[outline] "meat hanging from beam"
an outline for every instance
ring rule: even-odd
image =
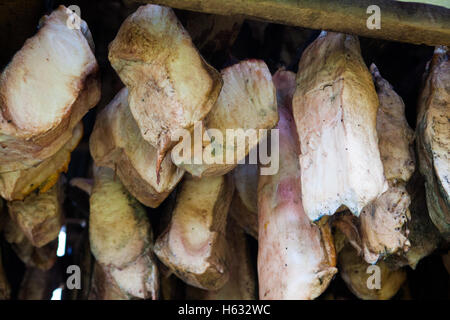
[[[350,35],[322,32],[318,38],[305,50],[301,58],[297,75],[297,86],[293,100],[293,111],[300,143],[300,160],[303,206],[308,217],[314,221],[325,215],[332,215],[342,207],[346,207],[357,217],[363,208],[387,190],[388,185],[385,179],[378,144],[376,121],[378,106],[378,99],[371,76],[361,56],[358,38]]]

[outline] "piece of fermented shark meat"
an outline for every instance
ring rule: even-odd
[[[233,219],[228,219],[227,225],[226,236],[228,247],[227,251],[229,264],[230,275],[229,280],[223,287],[215,291],[204,290],[188,286],[186,292],[187,299],[200,300],[256,300],[256,281],[251,260],[250,253],[245,233],[237,224]]]
[[[88,300],[130,300],[133,298],[121,290],[114,279],[110,275],[106,273],[103,267],[96,261],[93,268],[92,283],[88,296]]]
[[[415,164],[412,146],[414,135],[405,118],[405,106],[400,96],[396,94],[392,87],[386,80],[382,78],[376,66],[372,63],[371,70],[380,103],[377,116],[377,124],[378,144],[384,169],[384,173],[389,185],[388,190],[375,200],[364,208],[360,216],[360,229],[364,259],[369,263],[375,263],[380,257],[401,251],[407,251],[410,245],[408,238],[407,222],[410,218],[409,207],[411,200],[405,187],[414,172]]]
[[[379,272],[372,269],[367,269],[373,265],[367,263],[363,258],[358,255],[356,250],[350,245],[346,244],[344,248],[340,251],[338,259],[339,261],[338,267],[342,278],[348,287],[358,298],[366,300],[387,300],[393,297],[399,291],[406,279],[407,275],[405,269],[390,269],[389,265],[383,260],[378,261],[375,267],[378,267]],[[380,276],[379,288],[377,285],[376,277]]]
[[[383,78],[375,64],[372,64],[370,68],[379,100],[379,105],[376,124],[379,149],[386,179],[394,184],[405,183],[409,181],[415,169],[415,161],[412,146],[414,139],[414,133],[408,124],[405,115],[405,106],[403,100],[394,90],[388,81]]]
[[[396,232],[392,232],[396,223],[400,225],[396,220],[391,217],[391,213],[384,210],[382,206],[378,208],[376,214],[370,220],[368,215],[365,221],[352,215],[349,211],[340,214],[335,217],[334,226],[345,235],[346,240],[356,249],[358,255],[363,256],[367,263],[375,263],[380,255],[376,255],[370,252],[365,252],[367,244],[373,239],[371,246],[379,249],[373,251],[383,252],[381,253],[392,268],[398,268],[409,265],[413,269],[415,269],[419,261],[433,252],[438,246],[440,242],[440,236],[439,232],[432,222],[428,214],[426,202],[424,182],[422,177],[417,170],[409,182],[406,189],[410,196],[411,202],[406,214],[411,216],[403,227],[407,229],[404,233]],[[381,247],[383,243],[395,245],[396,241],[406,244],[409,250],[398,250],[393,254],[388,255],[385,253],[393,253],[393,247],[386,247],[384,251]],[[362,224],[366,224],[371,222],[376,223],[375,227],[367,227],[365,232],[370,231],[370,234],[364,234]],[[388,191],[379,198],[390,196]],[[399,203],[400,207],[405,207],[406,203],[403,200],[403,203]],[[400,220],[405,218],[397,217]],[[382,222],[384,218],[387,222]]]
[[[9,300],[11,291],[10,286],[3,267],[2,259],[1,248],[0,249],[0,300]]]
[[[337,270],[334,246],[330,230],[327,224],[319,225],[311,222],[303,209],[301,195],[301,180],[300,167],[298,159],[299,149],[298,140],[294,121],[289,109],[280,106],[278,110],[280,119],[277,127],[279,131],[279,142],[280,162],[278,174],[272,175],[263,175],[259,176],[258,193],[258,219],[259,223],[258,250],[258,267],[259,295],[260,299],[313,299],[319,296],[328,286]]]
[[[94,172],[95,181],[90,200],[89,234],[91,251],[99,264],[104,268],[104,272],[115,281],[124,294],[141,299],[157,299],[159,292],[159,276],[152,250],[153,236],[150,224],[144,207],[134,198],[130,195],[120,181],[115,178],[114,172],[111,168],[95,167]]]
[[[41,247],[56,239],[62,226],[63,214],[63,210],[62,205],[64,196],[63,191],[63,183],[60,178],[58,183],[51,188],[47,193],[32,193],[23,200],[17,200],[8,203],[8,207],[9,213],[12,219],[16,223],[34,247]]]
[[[450,120],[450,62],[449,57],[450,53],[448,47],[436,47],[433,57],[428,66],[426,78],[419,100],[419,109],[417,121],[417,151],[419,156],[420,172],[425,176],[426,182],[426,194],[428,209],[431,219],[436,226],[448,241],[450,238]]]
[[[167,227],[156,241],[154,250],[159,259],[181,279],[186,283],[196,287],[208,290],[218,290],[229,280],[229,267],[226,260],[226,241],[225,234],[227,217],[234,189],[232,177],[228,175],[213,177],[207,177],[200,179],[186,175],[177,194],[176,202],[171,219]]]
[[[166,152],[178,141],[171,141],[171,136],[180,129],[193,130],[194,123],[201,120],[209,113],[219,94],[222,84],[221,76],[216,70],[206,63],[192,43],[191,38],[178,20],[171,8],[149,4],[140,7],[123,22],[117,35],[110,45],[109,50],[109,59],[113,67],[129,90],[129,102],[131,111],[141,131],[143,138],[158,149],[158,164],[162,161]]]
[[[420,260],[433,252],[438,246],[441,240],[440,233],[431,220],[427,208],[424,180],[423,176],[417,171],[416,171],[408,183],[407,188],[411,198],[411,203],[409,207],[411,218],[407,225],[409,233],[408,234],[408,239],[410,243],[409,251],[405,252],[400,252],[400,255],[392,255],[388,258],[390,263],[391,264],[400,267],[408,265],[413,269],[415,269]]]
[[[123,88],[116,96],[101,112],[97,117],[93,132],[90,138],[90,150],[96,165],[108,167],[114,169],[121,181],[132,195],[145,205],[155,208],[166,198],[183,176],[184,170],[175,166],[169,157],[164,158],[160,166],[159,177],[156,172],[158,158],[157,149],[144,140],[138,127],[130,111],[128,103],[128,88]]]
[[[377,262],[381,257],[385,258],[395,253],[401,255],[407,252],[411,245],[409,238],[410,230],[407,228],[410,215],[408,208],[410,204],[410,198],[405,188],[403,186],[390,188],[371,204],[364,208],[359,218],[355,217],[348,211],[339,214],[334,221],[335,226],[345,235],[350,243],[364,259],[368,263],[372,264]]]
[[[0,195],[4,198],[10,201],[17,200],[22,200],[33,191],[38,189],[40,193],[45,193],[57,182],[61,173],[67,171],[71,156],[71,152],[75,149],[81,140],[83,133],[83,126],[81,121],[74,129],[70,139],[57,153],[32,167],[25,169],[0,173]],[[1,171],[2,165],[0,166]]]
[[[16,223],[8,216],[4,228],[4,236],[6,241],[10,243],[13,250],[22,262],[28,267],[34,267],[45,271],[51,269],[55,263],[57,258],[56,251],[57,251],[58,241],[54,240],[42,247],[34,247]]]
[[[258,213],[249,210],[244,204],[239,196],[238,191],[234,193],[232,202],[231,202],[229,214],[232,219],[248,234],[252,236],[253,238],[258,239]]]
[[[408,208],[411,202],[410,196],[404,186],[391,187],[372,203],[365,207],[360,216],[360,229],[364,259],[369,263],[375,263],[380,257],[396,253],[400,251],[407,252],[410,246],[410,242],[408,238],[409,231],[407,227],[407,223],[410,219],[410,213]]]
[[[330,32],[322,32],[320,36],[305,50],[301,58],[297,75],[297,86],[293,100],[293,112],[297,127],[301,147],[300,159],[303,206],[310,220],[316,220],[325,215],[332,215],[342,206],[346,206],[357,217],[363,208],[387,189],[378,144],[376,125],[378,99],[371,76],[361,56],[358,38],[355,36]]]
[[[200,155],[195,152],[195,147],[191,152],[192,156],[191,163],[182,162],[178,164],[174,156],[183,141],[172,150],[172,158],[176,164],[193,175],[198,177],[223,175],[235,168],[266,135],[259,132],[259,129],[272,129],[276,124],[278,120],[276,92],[269,69],[262,60],[245,60],[222,70],[223,86],[216,103],[204,121],[206,129],[215,129],[220,131],[223,141],[212,132],[206,131],[210,138],[211,143],[206,144]],[[249,129],[256,130],[254,137],[249,133],[249,140],[243,140],[237,138],[234,145],[227,145],[227,129],[235,130],[235,135],[239,134],[238,129],[242,129],[244,134]],[[203,160],[202,164],[196,164],[196,159]],[[227,160],[227,151],[231,156]],[[209,159],[205,161],[205,154]],[[190,142],[195,142],[193,137]]]
[[[100,85],[98,73],[98,64],[86,38],[81,30],[67,28],[67,22],[76,14],[63,6],[61,6],[45,19],[36,35],[28,39],[20,50],[15,55],[0,77],[0,165],[9,167],[9,171],[21,169],[32,166],[53,155],[71,138],[73,129],[90,108],[96,105],[100,98]]]

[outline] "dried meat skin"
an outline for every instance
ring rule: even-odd
[[[278,173],[274,175],[260,175],[258,186],[258,267],[259,293],[260,299],[313,299],[319,296],[327,287],[337,270],[335,267],[336,261],[332,239],[326,236],[327,232],[310,220],[303,209],[301,195],[301,180],[300,166],[298,161],[299,147],[294,121],[289,109],[279,106],[279,140],[280,164]],[[332,248],[329,252],[328,248]]]
[[[383,166],[381,161],[376,130],[376,120],[378,105],[378,100],[371,76],[361,57],[358,38],[354,36],[329,32],[323,32],[304,52],[300,61],[297,76],[297,86],[293,100],[293,111],[301,148],[300,158],[303,205],[306,213],[311,220],[316,220],[325,215],[332,215],[343,205],[358,216],[363,208],[387,189],[387,185],[383,172]]]
[[[428,210],[432,221],[447,240],[450,239],[450,120],[450,70],[449,49],[446,47],[436,47],[433,57],[429,65],[424,86],[419,99],[419,111],[417,121],[417,150],[419,157],[419,167],[420,171],[425,177],[426,194]]]
[[[154,250],[160,261],[164,263],[172,272],[189,285],[206,290],[217,290],[224,286],[229,278],[229,268],[226,260],[226,241],[225,234],[227,217],[234,190],[232,178],[228,175],[216,177],[207,177],[200,179],[187,175],[184,179],[177,194],[176,202],[169,225],[157,239]]]
[[[74,128],[88,110],[96,105],[100,98],[100,87],[97,62],[86,38],[81,30],[68,28],[66,23],[74,13],[65,7],[61,6],[46,18],[36,35],[28,39],[22,48],[15,55],[0,77],[0,164],[4,166],[14,164],[10,169],[21,169],[32,166],[46,159],[56,153],[70,139]]]
[[[205,119],[205,130],[214,129],[220,131],[223,141],[215,140],[205,146],[200,155],[195,153],[195,149],[191,152],[192,156],[191,163],[175,163],[193,175],[199,177],[216,176],[223,175],[235,168],[265,136],[259,129],[272,129],[276,124],[278,120],[276,92],[269,69],[262,60],[245,60],[222,70],[223,86],[215,105]],[[245,141],[239,142],[239,135],[234,146],[227,145],[229,130],[230,129],[238,136],[240,129],[243,134],[250,132],[248,137]],[[205,152],[210,159],[211,164],[205,162]],[[250,129],[255,130],[255,136],[251,135]],[[202,164],[196,164],[199,159]]]
[[[180,129],[192,130],[195,121],[200,121],[208,114],[215,102],[222,86],[222,81],[218,72],[205,62],[193,45],[190,37],[176,17],[172,9],[155,5],[146,5],[141,7],[124,21],[116,37],[109,46],[109,59],[113,67],[129,90],[129,102],[131,111],[141,131],[143,138],[156,148],[161,161],[165,154],[178,141],[171,141],[172,135]]]
[[[160,165],[159,178],[156,172],[158,158],[157,149],[144,140],[136,123],[130,111],[128,103],[128,90],[124,87],[116,96],[101,112],[97,117],[93,132],[90,138],[90,151],[96,164],[114,169],[121,181],[132,195],[145,205],[154,208],[158,206],[169,194],[181,179],[185,171],[175,166],[169,157],[165,158]]]

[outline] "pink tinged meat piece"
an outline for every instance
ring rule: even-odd
[[[321,228],[310,220],[303,210],[301,194],[300,169],[298,159],[298,140],[293,119],[290,113],[284,108],[279,108],[279,121],[278,125],[280,141],[280,169],[276,175],[260,176],[258,187],[258,210],[259,228],[258,267],[259,289],[260,299],[313,299],[320,295],[326,288],[337,270],[335,266],[334,246],[326,232],[322,233]]]
[[[383,168],[378,147],[376,128],[376,118],[378,106],[378,100],[371,77],[361,57],[358,38],[349,35],[323,32],[304,52],[299,64],[299,71],[297,75],[297,86],[293,101],[293,112],[297,127],[301,149],[300,158],[303,206],[308,217],[314,221],[325,215],[332,215],[343,205],[350,209],[357,216],[363,208],[387,189],[387,184],[383,172]]]

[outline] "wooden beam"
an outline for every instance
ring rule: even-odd
[[[411,3],[386,0],[255,0],[133,0],[140,3],[153,3],[180,9],[224,15],[240,15],[259,20],[321,30],[334,31],[374,38],[418,44],[437,45],[450,45],[450,9],[443,7],[420,3]],[[371,5],[378,5],[381,10],[381,29],[367,29],[367,19],[371,14],[367,14],[367,8]]]

